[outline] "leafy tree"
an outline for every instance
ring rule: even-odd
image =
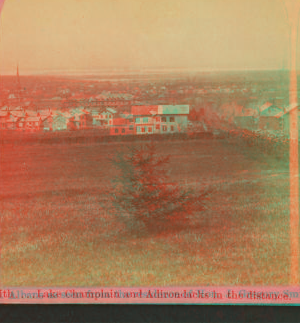
[[[191,108],[190,112],[188,117],[190,121],[202,121],[204,117],[205,113],[205,108],[201,107],[199,108]]]
[[[133,228],[154,233],[164,232],[170,229],[177,229],[187,224],[192,214],[197,211],[202,211],[205,206],[204,202],[209,199],[209,192],[203,190],[200,194],[191,189],[187,189],[178,184],[171,181],[167,169],[169,164],[170,156],[160,156],[156,153],[157,149],[153,143],[148,144],[133,146],[118,152],[112,160],[118,172],[113,180],[113,204],[121,217]]]
[[[198,114],[195,108],[192,108],[190,111],[188,118],[189,116],[189,120],[193,121],[197,121],[198,119]]]

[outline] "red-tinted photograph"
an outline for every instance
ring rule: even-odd
[[[299,168],[298,147],[299,93],[298,86],[300,61],[299,22],[300,0],[50,0],[0,0],[0,303],[207,303],[268,303],[277,304],[300,303],[299,272]]]

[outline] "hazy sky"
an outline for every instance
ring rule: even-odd
[[[0,29],[0,73],[15,73],[17,61],[19,62],[20,74],[49,71],[54,72],[58,70],[79,72],[88,70],[92,72],[101,69],[111,69],[128,68],[132,69],[175,68],[182,68],[202,70],[235,69],[278,69],[286,67],[289,48],[288,27],[283,4],[280,0],[6,0],[2,12]]]

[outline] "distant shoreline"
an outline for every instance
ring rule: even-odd
[[[282,72],[290,72],[286,69],[265,69],[267,70],[262,69],[258,70],[254,69],[236,70],[196,70],[181,69],[168,70],[160,69],[156,70],[144,70],[126,71],[122,70],[116,71],[97,71],[93,72],[87,71],[73,71],[75,72],[62,70],[60,71],[47,71],[47,70],[39,72],[29,72],[23,73],[20,70],[20,76],[38,76],[61,77],[83,77],[91,79],[98,78],[118,78],[124,76],[133,78],[134,77],[147,77],[152,76],[175,75],[205,75],[228,74],[257,73]],[[15,72],[10,73],[3,73],[0,77],[11,76],[15,76]],[[300,75],[300,70],[296,72]]]

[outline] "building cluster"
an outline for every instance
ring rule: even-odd
[[[60,131],[64,130],[101,129],[106,129],[112,135],[141,134],[169,133],[183,132],[187,130],[189,110],[189,105],[135,105],[131,107],[131,112],[118,112],[116,109],[107,107],[104,109],[95,109],[88,107],[71,108],[66,111],[47,109],[34,111],[23,107],[12,108],[5,106],[0,109],[0,130],[30,131]]]
[[[296,109],[299,116],[298,106],[287,106],[283,108],[279,107],[272,103],[268,102],[260,106],[251,108],[246,108],[240,105],[234,104],[229,104],[222,106],[219,113],[216,113],[219,120],[224,122],[225,120],[228,127],[232,127],[234,125],[242,129],[246,129],[254,131],[260,131],[272,133],[280,133],[284,135],[288,135],[290,130],[290,113]]]
[[[175,133],[187,131],[189,110],[189,105],[145,105],[141,106],[131,106],[131,113],[123,113],[120,118],[113,119],[110,129],[110,135],[127,134],[144,134]]]
[[[235,106],[231,109],[223,110],[223,117],[225,114],[225,118],[230,121],[240,128],[251,130],[256,130],[269,132],[276,133],[289,134],[290,128],[290,113],[296,109],[297,109],[298,117],[300,116],[297,105],[292,106],[288,106],[284,108],[280,108],[269,102],[266,103],[256,109],[257,108],[248,108],[246,109],[240,106]]]

